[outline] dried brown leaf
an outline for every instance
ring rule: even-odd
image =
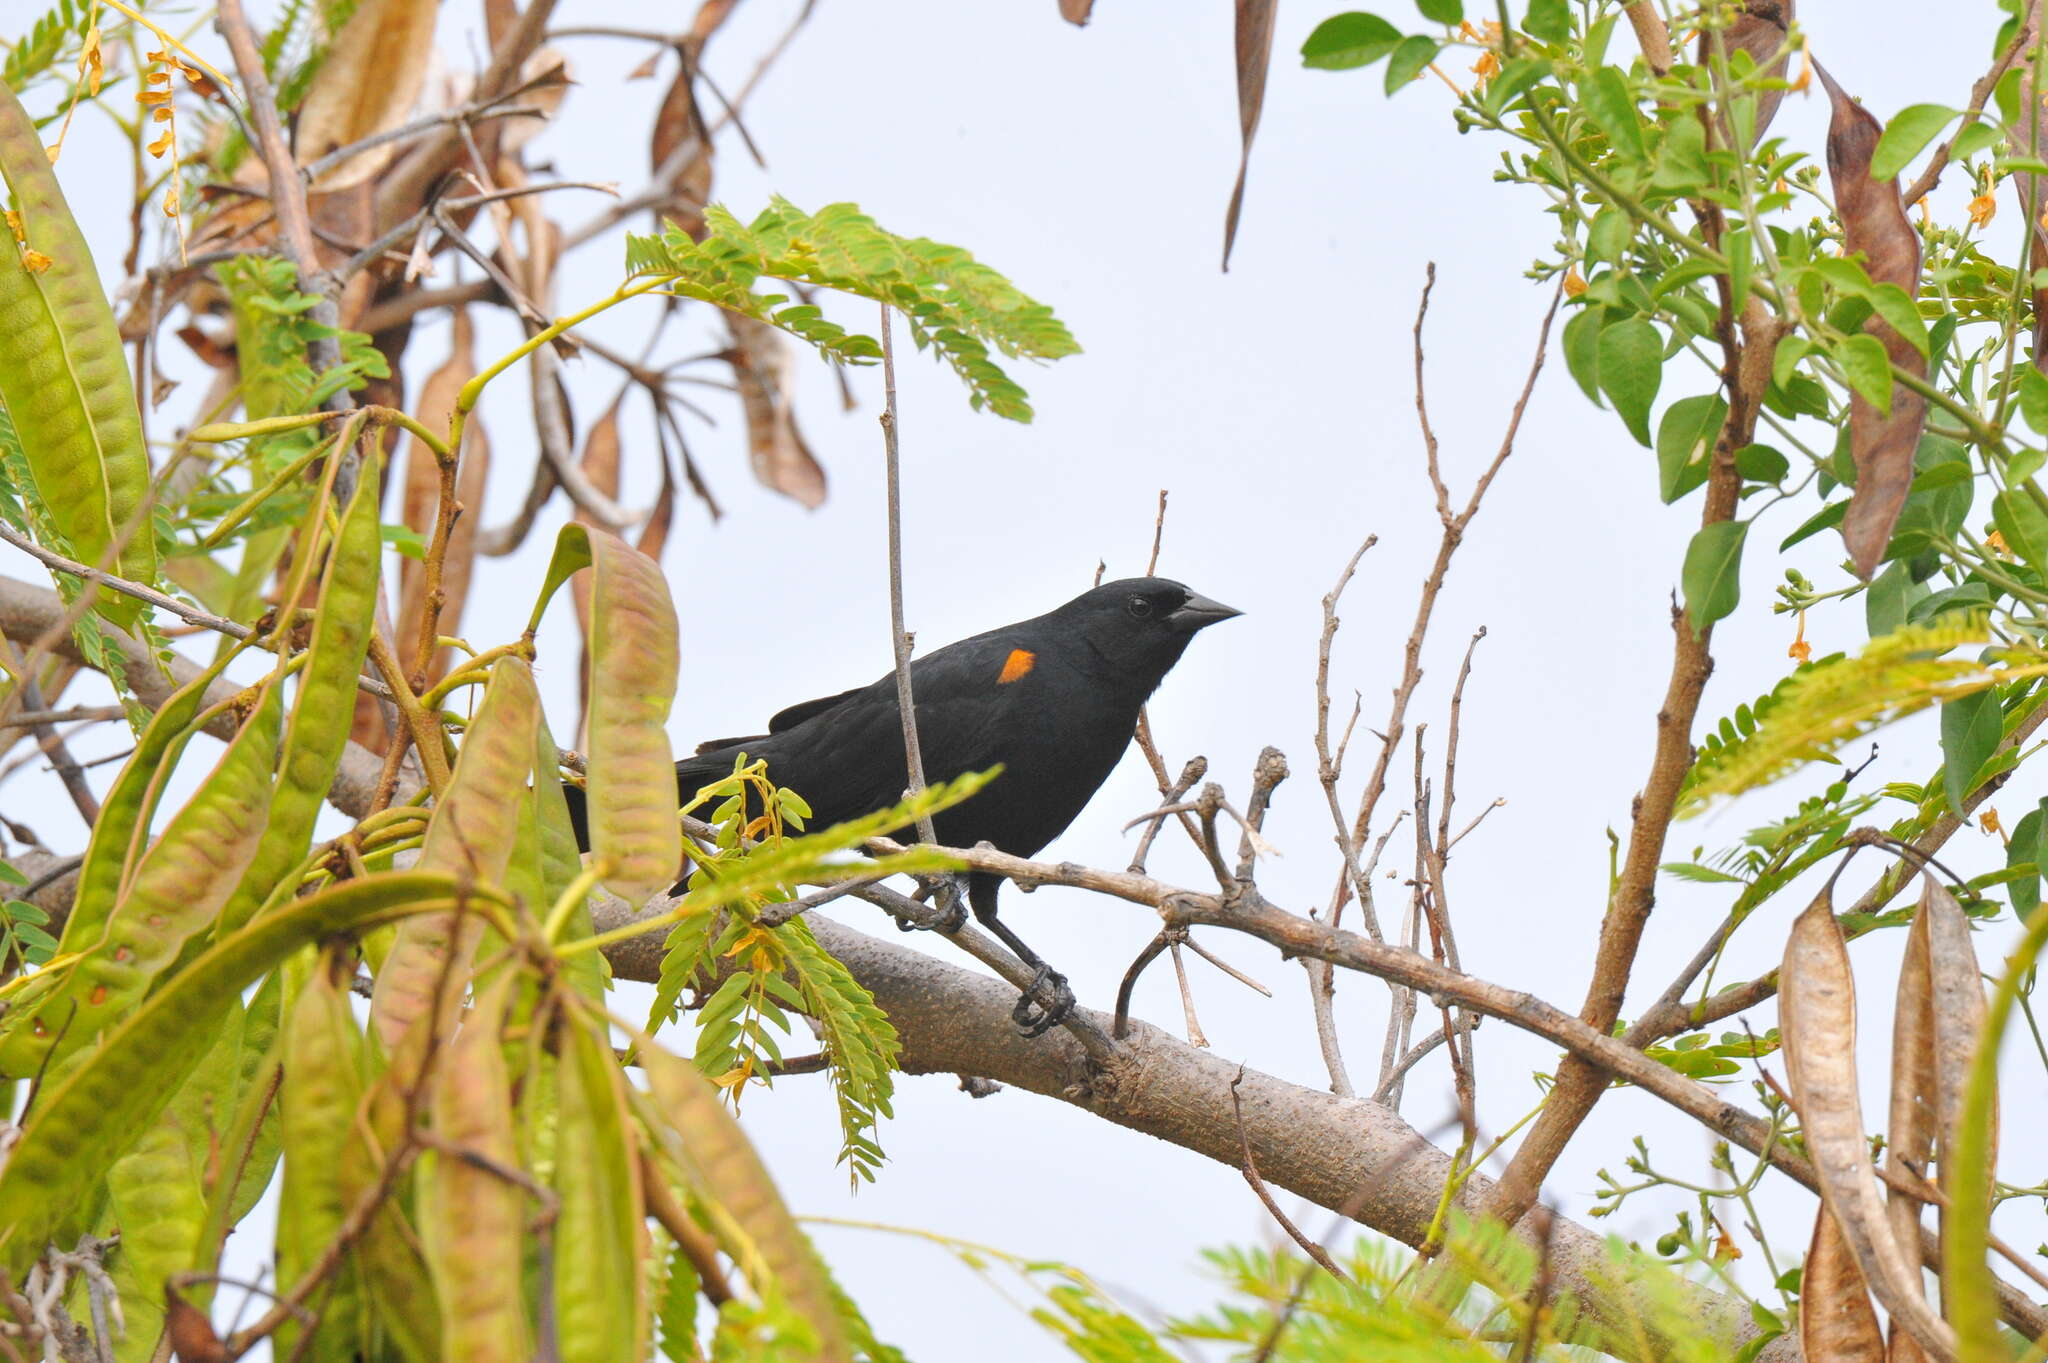
[[[1062,18],[1076,26],[1085,26],[1091,18],[1094,0],[1059,0],[1059,10]]]
[[[1831,99],[1832,114],[1826,145],[1827,161],[1847,253],[1862,257],[1866,271],[1874,283],[1892,283],[1918,296],[1921,240],[1906,214],[1897,180],[1875,181],[1870,176],[1871,158],[1883,130],[1876,118],[1849,97],[1818,63],[1814,65]],[[1898,385],[1887,416],[1859,395],[1850,396],[1850,443],[1858,479],[1841,529],[1856,571],[1868,578],[1882,560],[1914,475],[1913,461],[1927,413],[1924,397]],[[1864,328],[1880,340],[1893,365],[1906,372],[1924,378],[1927,363],[1916,348],[1874,316]]]
[[[703,233],[702,211],[711,193],[713,149],[694,94],[695,72],[693,50],[687,46],[677,49],[681,65],[656,114],[650,141],[650,166],[657,176],[667,172],[667,186],[672,192],[655,210],[657,218],[672,220],[694,239]]]
[[[301,164],[405,122],[422,92],[432,54],[438,0],[363,0],[336,37],[299,110],[294,151]],[[316,186],[329,190],[366,182],[383,170],[401,151],[393,142],[355,154],[323,175]]]
[[[1889,1170],[1923,1178],[1931,1161],[1937,1125],[1934,1044],[1926,912],[1916,915],[1901,963],[1894,1017],[1893,1058],[1886,1158]],[[1894,1238],[1901,1246],[1919,1243],[1924,1201],[1895,1182],[1887,1188],[1887,1220]],[[1894,1328],[1890,1342],[1890,1363],[1917,1363],[1925,1356],[1909,1332]]]
[[[1251,149],[1261,115],[1273,39],[1276,0],[1235,0],[1235,55],[1241,135],[1241,160],[1226,215],[1222,268],[1226,273],[1241,213]]]
[[[1813,1236],[1802,1274],[1799,1310],[1799,1336],[1803,1358],[1820,1363],[1885,1363],[1885,1345],[1863,1276],[1838,1224],[1824,1205],[1817,1212]]]
[[[1746,52],[1761,69],[1769,61],[1767,76],[1783,78],[1790,54],[1779,55],[1796,14],[1794,0],[1746,0],[1742,12],[1726,27],[1719,30],[1719,43],[1731,59],[1736,51]],[[1785,90],[1769,89],[1756,92],[1755,140],[1761,142],[1781,103]],[[1712,52],[1713,32],[1703,29],[1698,40],[1698,60],[1705,66]]]
[[[640,532],[635,548],[659,564],[672,528],[676,496],[676,484],[672,470],[664,458],[662,470],[663,477],[661,490],[647,522]]]
[[[791,405],[790,347],[783,333],[766,324],[735,314],[728,314],[734,343],[729,356],[741,397],[747,425],[750,462],[757,481],[813,510],[824,502],[827,490],[825,474],[797,427]]]
[[[1986,1004],[1969,919],[1950,889],[1930,877],[1914,927],[1926,921],[1931,982],[1929,1009],[1932,1023],[1932,1053],[1937,1140],[1943,1163],[1943,1181],[1947,1181],[1946,1153],[1963,1118],[1970,1069],[1985,1022]],[[1995,1169],[1998,1127],[1995,1108],[1991,1133],[1991,1166]]]
[[[1780,1018],[1791,1094],[1818,1177],[1822,1199],[1870,1287],[1894,1321],[1904,1325],[1933,1358],[1948,1363],[1956,1357],[1954,1332],[1930,1310],[1922,1295],[1917,1245],[1910,1257],[1892,1233],[1874,1169],[1862,1117],[1855,1058],[1856,1002],[1849,955],[1826,889],[1793,923],[1780,971]]]
[[[522,69],[522,84],[526,87],[514,102],[520,107],[539,110],[540,116],[526,114],[493,121],[500,157],[511,158],[555,120],[574,82],[565,55],[551,47],[542,47],[529,56]]]

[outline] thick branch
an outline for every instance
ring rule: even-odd
[[[1230,1090],[1240,1067],[1139,1021],[1107,1065],[1093,1065],[1077,1041],[1063,1031],[1034,1040],[1021,1038],[1010,1016],[1016,992],[1008,986],[814,915],[809,922],[819,941],[846,965],[888,1013],[903,1042],[902,1068],[909,1073],[969,1073],[1066,1102],[1116,1124],[1160,1138],[1236,1169],[1242,1157]],[[1335,1212],[1350,1209],[1358,1222],[1414,1246],[1426,1236],[1450,1168],[1449,1160],[1396,1114],[1375,1104],[1340,1097],[1246,1069],[1240,1087],[1245,1136],[1265,1180]],[[1633,1318],[1627,1303],[1609,1299],[1591,1273],[1605,1260],[1603,1238],[1584,1227],[1559,1217],[1549,1246],[1560,1289],[1578,1293],[1597,1317],[1619,1325]],[[1697,1288],[1696,1316],[1700,1329],[1737,1341],[1756,1333],[1739,1301]],[[653,979],[659,974],[660,938],[652,934],[620,943],[606,953],[620,978]],[[630,920],[624,904],[609,900],[596,913],[600,932]],[[1471,1180],[1462,1204],[1477,1211],[1492,1189],[1483,1178]],[[1612,1345],[1632,1357],[1643,1356],[1619,1330]],[[1797,1354],[1782,1342],[1763,1356],[1783,1361]],[[1094,1013],[1092,1021],[1107,1030],[1110,1018]]]

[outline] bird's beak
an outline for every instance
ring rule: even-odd
[[[1242,615],[1241,611],[1200,595],[1194,593],[1183,605],[1166,617],[1168,623],[1183,631],[1191,633],[1227,619]]]

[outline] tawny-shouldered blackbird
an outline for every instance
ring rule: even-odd
[[[1013,855],[1031,857],[1068,827],[1116,766],[1131,741],[1138,712],[1199,630],[1241,613],[1167,579],[1150,577],[1107,582],[1046,614],[971,637],[912,661],[910,674],[925,777],[934,783],[1001,764],[1004,772],[975,796],[935,815],[935,833],[943,844],[970,847],[983,840]],[[774,716],[765,735],[713,740],[676,765],[680,802],[695,811],[698,790],[730,774],[739,753],[766,760],[769,778],[804,797],[819,829],[900,801],[908,784],[905,749],[893,671],[867,686],[789,707]],[[1018,1022],[1034,1035],[1057,1022],[1073,1004],[1063,979],[996,917],[1000,876],[973,872],[967,894],[975,916],[1040,974],[1018,1006]],[[587,845],[580,789],[569,791],[579,842]],[[1047,990],[1055,1002],[1034,1018],[1029,999]]]

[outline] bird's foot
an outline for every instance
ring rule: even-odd
[[[1022,993],[1012,1012],[1013,1020],[1026,1038],[1036,1038],[1058,1025],[1071,1013],[1076,1001],[1065,977],[1041,963],[1031,983]]]
[[[898,918],[897,925],[900,931],[932,930],[951,935],[964,926],[968,916],[968,892],[966,875],[951,873],[932,877],[922,877],[918,897],[921,901],[930,895],[936,916],[929,922],[920,923]]]

